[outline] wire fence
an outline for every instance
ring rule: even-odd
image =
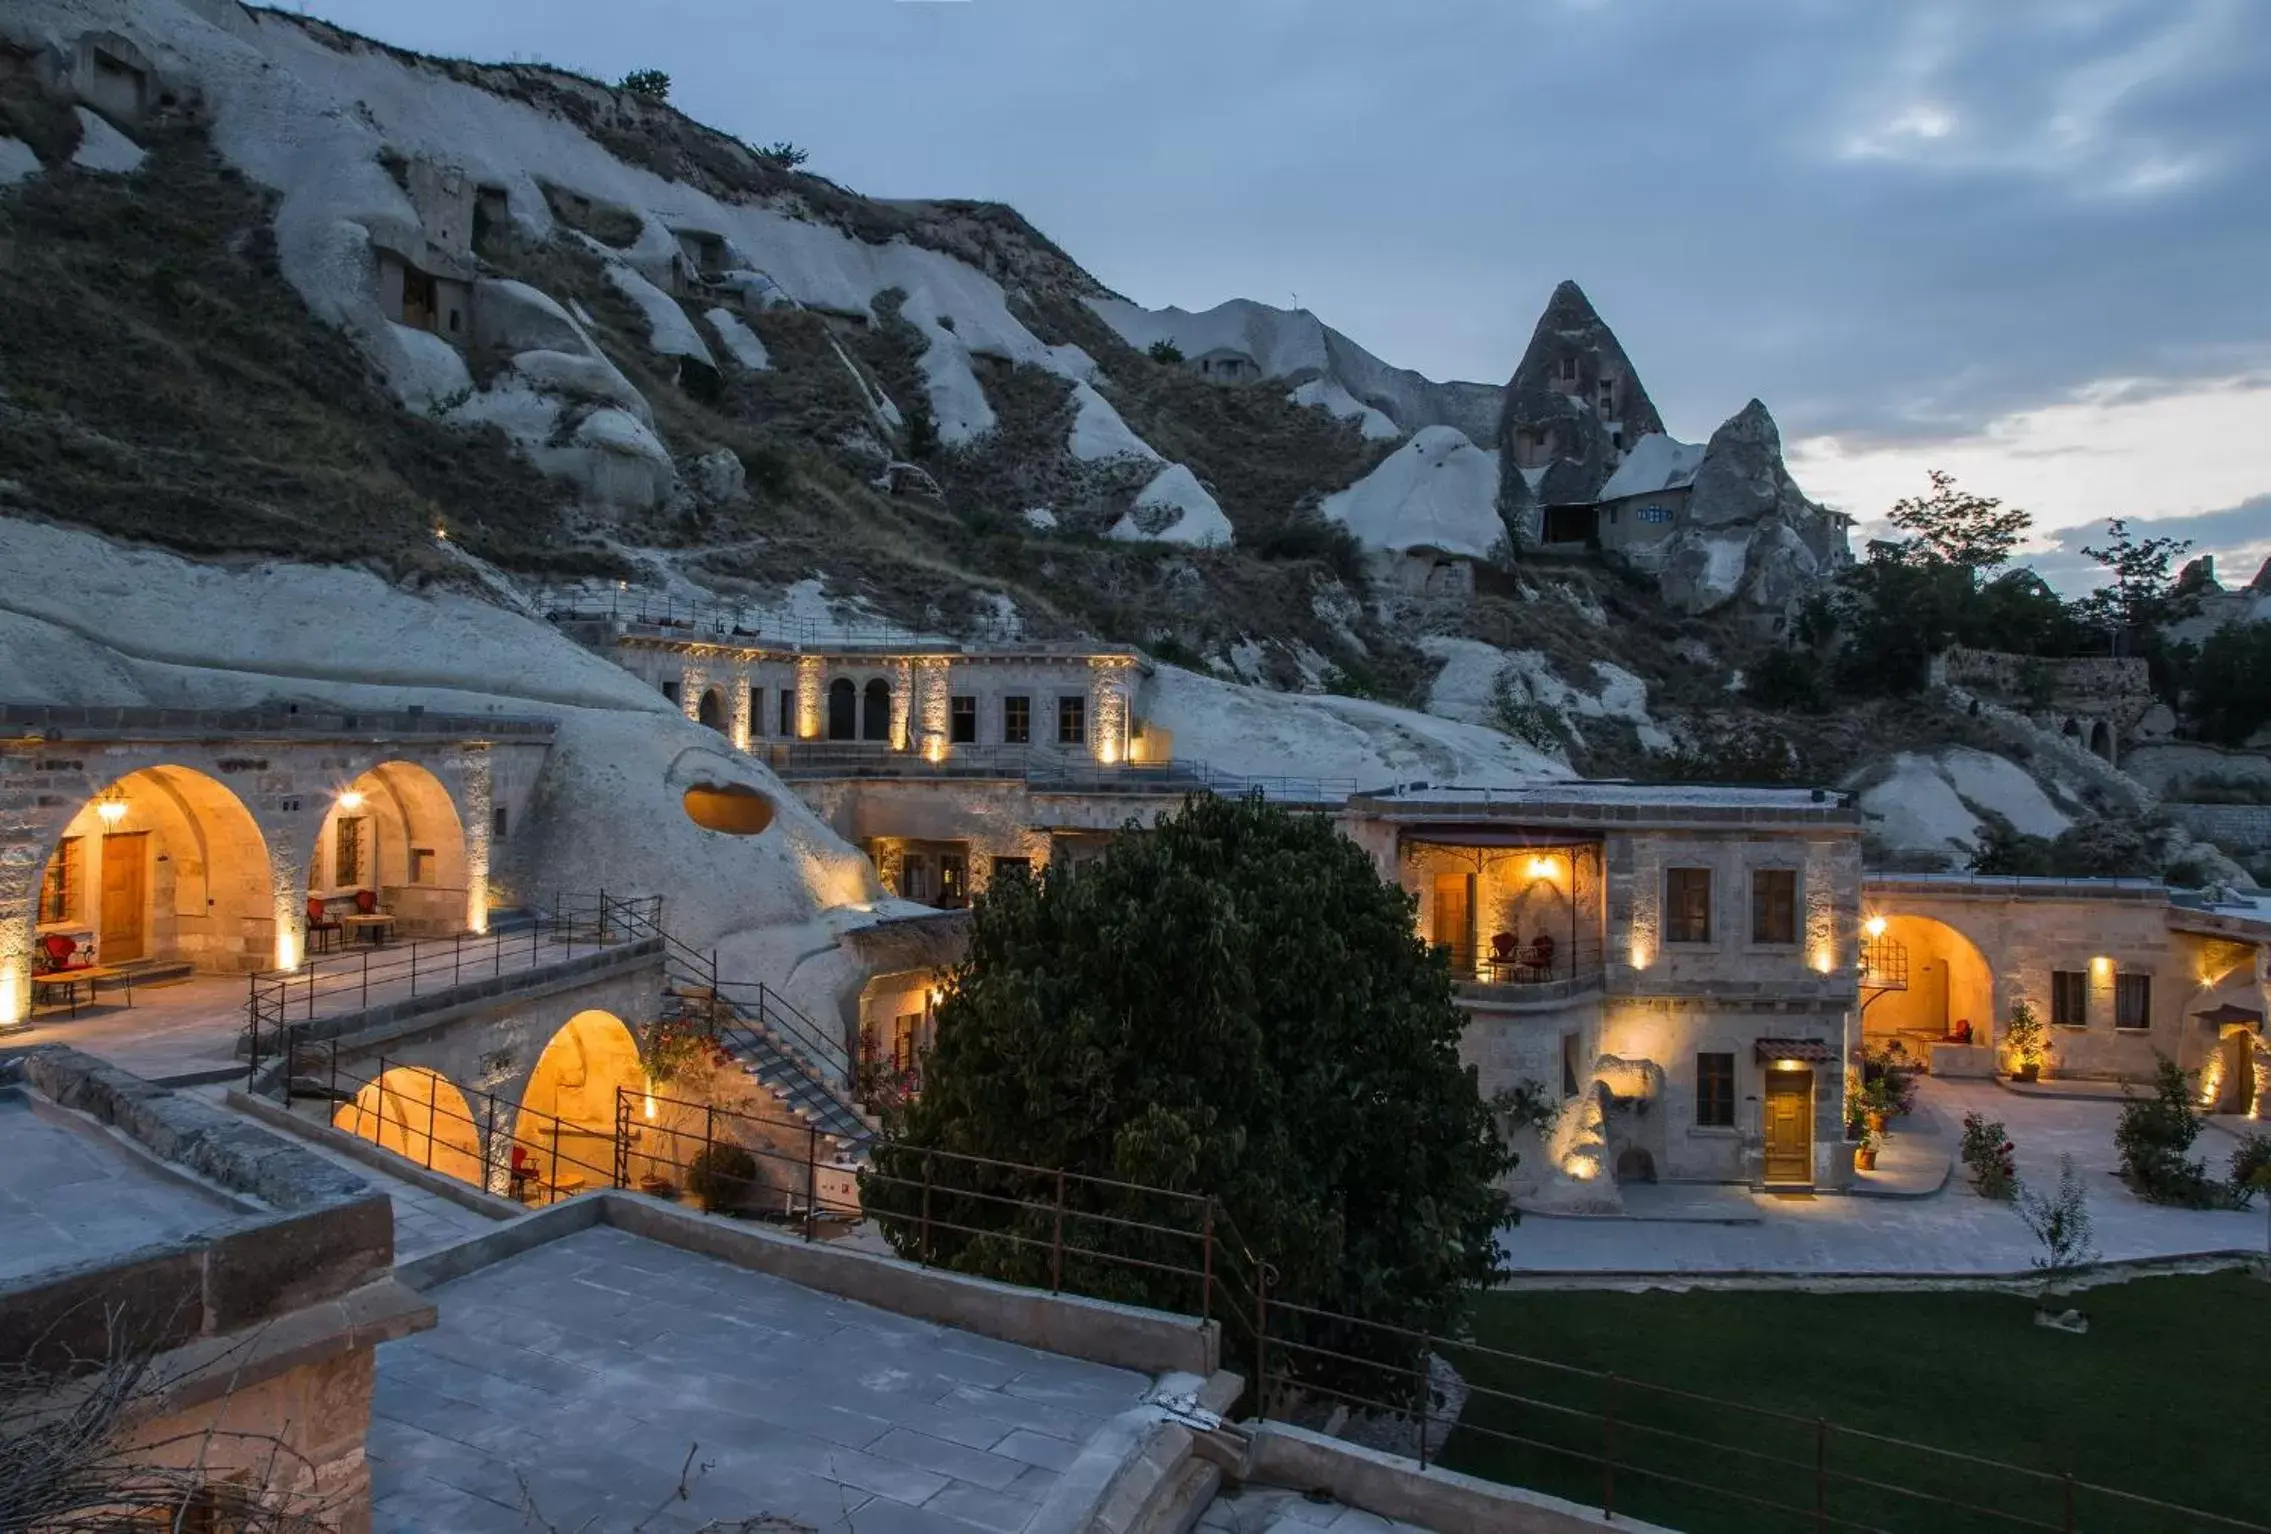
[[[1026,642],[1022,625],[1013,621],[977,620],[959,638],[879,619],[858,622],[795,616],[748,605],[684,599],[627,586],[619,589],[557,588],[545,590],[538,598],[549,622],[603,621],[672,630],[728,641],[825,649],[951,649],[970,642],[1005,644]]]

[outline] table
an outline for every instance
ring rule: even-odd
[[[360,934],[368,933],[370,941],[375,945],[382,943],[391,932],[396,920],[392,915],[379,913],[375,914],[356,914],[343,916],[340,920],[351,942]]]
[[[126,971],[112,967],[93,965],[32,976],[35,998],[39,989],[63,986],[71,1017],[76,1018],[78,987],[82,982],[87,985],[88,1005],[95,1003],[98,983],[113,981],[122,983],[126,988],[128,1008],[132,1006],[132,976]]]

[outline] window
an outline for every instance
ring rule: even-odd
[[[929,863],[927,857],[919,854],[908,854],[902,859],[900,895],[905,899],[927,903],[930,893]]]
[[[1759,944],[1788,945],[1796,944],[1797,871],[1789,869],[1757,869],[1752,872],[1752,942]]]
[[[1701,1127],[1731,1128],[1735,1125],[1734,1054],[1725,1052],[1699,1052],[1696,1056],[1697,1075],[1696,1124]]]
[[[747,688],[746,711],[750,732],[754,736],[762,736],[766,729],[763,707],[764,693],[763,688],[752,685]]]
[[[827,718],[827,737],[831,740],[851,740],[857,738],[858,710],[858,688],[850,679],[840,678],[830,684],[828,695]]]
[[[1031,877],[1031,859],[1026,857],[994,857],[991,862],[991,876],[997,880],[1007,877]]]
[[[83,869],[81,838],[72,837],[61,840],[44,873],[40,897],[38,921],[42,923],[58,923],[73,920],[79,908]]]
[[[333,853],[332,888],[339,888],[360,885],[364,879],[365,819],[361,817],[339,819],[335,826]]]
[[[942,854],[939,859],[939,903],[944,907],[957,908],[966,903],[966,860],[962,854]]]
[[[679,703],[681,698],[681,684],[679,680],[673,679],[662,681],[661,686],[662,695],[669,701],[675,704]]]
[[[1669,943],[1706,944],[1712,941],[1711,920],[1711,870],[1698,868],[1671,868],[1666,870],[1665,897],[1665,941]]]
[[[778,692],[777,723],[777,735],[792,739],[796,737],[795,692],[793,688],[783,688]]]
[[[1638,520],[1644,523],[1658,524],[1669,523],[1674,517],[1670,509],[1660,506],[1648,506],[1640,509],[1637,514]]]
[[[500,841],[507,836],[509,824],[509,812],[506,806],[495,806],[492,813],[493,839]]]
[[[433,871],[435,856],[433,849],[414,847],[408,853],[409,873],[409,882],[414,885],[432,883]]]
[[[1084,695],[1068,695],[1059,698],[1057,740],[1058,745],[1082,745],[1086,740],[1085,711],[1087,699]]]
[[[2051,1022],[2054,1026],[2081,1028],[2088,1026],[2088,975],[2081,971],[2053,971],[2052,976]]]
[[[861,728],[862,738],[870,740],[888,740],[892,733],[892,698],[890,684],[881,678],[869,680],[862,697]]]
[[[956,744],[975,744],[978,738],[978,708],[976,696],[958,695],[950,699],[950,742]]]
[[[901,1013],[893,1019],[891,1045],[891,1063],[894,1069],[903,1072],[913,1069],[922,1023],[922,1013]]]
[[[1003,740],[1005,744],[1022,745],[1030,742],[1030,698],[1023,696],[1010,696],[1003,700]]]
[[[1578,368],[1577,359],[1573,356],[1566,356],[1561,360],[1560,375],[1564,381],[1575,381],[1578,376]]]
[[[2145,1030],[2151,1026],[2151,975],[2122,973],[2115,977],[2115,1028],[2125,1030]]]

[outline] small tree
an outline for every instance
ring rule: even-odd
[[[2192,1077],[2166,1056],[2157,1056],[2152,1095],[2127,1100],[2115,1130],[2123,1176],[2141,1196],[2152,1202],[2204,1208],[2227,1202],[2224,1188],[2207,1176],[2205,1162],[2188,1155],[2203,1126],[2195,1106]]]
[[[2057,1189],[2047,1197],[2023,1186],[2017,1192],[2018,1211],[2042,1250],[2031,1259],[2033,1267],[2043,1276],[2038,1302],[2047,1311],[2051,1297],[2061,1292],[2078,1270],[2098,1257],[2082,1178],[2072,1154],[2061,1154]]]
[[[809,152],[791,141],[778,140],[758,152],[761,157],[784,169],[795,170],[809,161]]]
[[[2003,1030],[2003,1039],[2012,1061],[2014,1075],[2031,1080],[2048,1058],[2049,1052],[2046,1030],[2038,1014],[2024,998],[2012,1002]]]
[[[1985,1120],[1982,1114],[1972,1110],[1963,1119],[1962,1158],[1970,1174],[1974,1188],[1983,1197],[1999,1200],[2010,1200],[2018,1189],[2014,1161],[2015,1146],[2008,1138],[2003,1122]]]
[[[666,101],[670,95],[671,77],[662,70],[649,68],[631,71],[622,78],[619,88],[625,92],[657,101]]]
[[[1166,365],[1179,365],[1185,361],[1185,355],[1179,346],[1172,339],[1162,339],[1152,343],[1147,349],[1147,353],[1153,361]]]
[[[2162,625],[2198,612],[2198,593],[2180,592],[2170,567],[2193,546],[2190,540],[2167,537],[2138,537],[2130,532],[2124,519],[2110,519],[2107,524],[2108,543],[2084,547],[2082,552],[2104,568],[2110,580],[2078,604],[2086,619],[2101,627],[2126,630],[2133,636],[2144,636]]]
[[[2240,746],[2271,718],[2271,621],[2224,625],[2203,642],[2189,677],[2190,705],[2188,711],[2209,739],[2228,746]]]
[[[1915,554],[1959,567],[1975,580],[2005,564],[2032,525],[2031,515],[2022,509],[2004,507],[2000,500],[1960,490],[1951,474],[1935,469],[1928,472],[1932,492],[1925,496],[1904,498],[1893,506],[1889,519],[1892,525],[1913,536]]]
[[[1053,862],[1041,878],[994,881],[975,903],[967,958],[948,975],[921,1096],[878,1144],[862,1200],[896,1250],[961,1271],[1027,1284],[1053,1280],[1055,1168],[1136,1187],[1071,1182],[1064,1244],[1158,1263],[1150,1268],[1065,1253],[1060,1282],[1095,1296],[1189,1312],[1201,1299],[1192,1244],[1135,1227],[1175,1218],[1147,1188],[1211,1195],[1243,1247],[1275,1268],[1278,1299],[1439,1335],[1457,1322],[1469,1293],[1493,1274],[1508,1203],[1494,1182],[1513,1163],[1458,1046],[1464,1026],[1446,961],[1417,935],[1413,897],[1380,877],[1367,854],[1325,819],[1253,800],[1201,797],[1147,831],[1131,827],[1077,873]],[[956,1155],[1053,1170],[1027,1180],[983,1167],[989,1202],[924,1191],[925,1180],[953,1178]],[[1336,1349],[1361,1353],[1382,1343],[1340,1331]],[[1272,1373],[1315,1356],[1271,1348]],[[1225,1342],[1243,1350],[1248,1339],[1232,1325]]]

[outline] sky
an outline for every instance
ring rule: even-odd
[[[1622,341],[1674,434],[1698,441],[1755,395],[1774,410],[1802,487],[1860,519],[1863,536],[1935,466],[2036,516],[2036,567],[2070,590],[2089,584],[2085,545],[2115,516],[2195,539],[2229,585],[2245,583],[2271,546],[2271,0],[311,0],[305,9],[393,44],[485,60],[536,59],[611,79],[637,67],[668,71],[676,105],[757,144],[787,138],[811,151],[811,169],[869,195],[986,197],[1011,203],[1103,282],[1142,305],[1205,308],[1235,296],[1308,309],[1388,361],[1438,378],[1504,380],[1556,280],[1575,277]]]

